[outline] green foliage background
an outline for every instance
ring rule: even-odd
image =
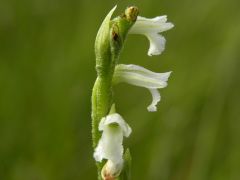
[[[129,5],[135,5],[139,7],[142,16],[151,17],[167,14],[169,20],[175,24],[175,28],[163,34],[167,40],[166,49],[162,56],[147,57],[148,42],[146,38],[142,36],[132,35],[128,37],[121,59],[121,63],[130,64],[137,64],[158,72],[173,71],[168,87],[161,90],[162,100],[158,106],[159,111],[155,113],[147,112],[146,107],[151,101],[150,93],[145,89],[123,84],[116,86],[115,91],[118,112],[127,120],[133,130],[130,138],[126,139],[126,145],[130,147],[133,161],[132,174],[132,180],[240,180],[240,69],[240,0],[136,0],[132,1],[94,0],[0,0],[0,180],[71,180],[96,179],[96,168],[92,157],[91,138],[90,99],[92,86],[96,77],[94,50],[94,42],[97,31],[104,17],[115,4],[119,5],[115,15],[119,14]]]

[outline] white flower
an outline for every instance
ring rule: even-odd
[[[131,133],[132,130],[129,126],[119,114],[115,113],[102,118],[99,124],[99,131],[103,131],[101,139],[99,141],[94,153],[94,157],[96,161],[100,162],[104,159],[108,160],[106,164],[103,169],[102,174],[106,174],[106,170],[108,175],[115,176],[119,175],[122,169],[123,163],[123,146],[122,144],[123,140],[123,136],[128,137]]]
[[[148,111],[156,111],[157,109],[156,105],[160,100],[160,95],[157,89],[166,87],[168,79],[171,73],[172,72],[160,73],[156,73],[137,65],[130,65],[120,64],[116,66],[113,79],[114,83],[126,82],[132,85],[148,88],[151,93],[153,98],[152,103],[147,107]]]
[[[142,34],[146,36],[150,42],[150,46],[148,51],[148,55],[150,56],[154,55],[158,55],[162,53],[165,48],[165,42],[166,42],[165,38],[161,35],[159,33],[166,31],[174,27],[173,23],[167,22],[167,16],[165,15],[163,16],[159,16],[151,19],[139,16],[138,15],[137,20],[131,29],[129,33],[134,34]]]

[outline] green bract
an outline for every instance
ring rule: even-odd
[[[135,7],[131,7],[127,8],[124,14],[115,18],[115,19],[111,20],[111,18],[116,8],[116,5],[108,14],[105,18],[101,25],[101,26],[97,34],[95,44],[96,66],[97,71],[99,76],[106,75],[104,74],[112,73],[114,67],[117,62],[119,54],[122,48],[123,43],[130,29],[135,22],[138,14],[138,9]]]

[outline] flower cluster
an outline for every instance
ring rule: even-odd
[[[123,153],[124,151],[122,143],[123,143],[123,137],[128,137],[131,133],[131,128],[119,114],[115,112],[111,112],[108,116],[102,118],[97,129],[102,132],[102,134],[97,146],[94,152],[94,157],[96,161],[101,162],[104,158],[107,162],[102,169],[101,175],[103,179],[113,179],[119,176],[123,167],[124,160],[123,159]],[[158,89],[163,88],[167,86],[167,82],[171,72],[159,73],[153,72],[140,66],[131,64],[129,65],[121,64],[117,64],[115,67],[112,80],[113,84],[117,84],[123,82],[140,87],[144,87],[148,89],[152,95],[152,103],[147,107],[148,111],[157,111],[157,103],[161,100],[160,94]],[[136,21],[130,29],[128,34],[141,34],[146,36],[150,42],[150,46],[148,52],[149,56],[161,54],[164,50],[166,41],[164,37],[160,33],[167,30],[171,29],[174,25],[167,21],[167,17],[165,14],[164,16],[160,16],[150,19],[144,17],[138,16],[137,17]],[[116,7],[114,7],[107,16],[110,24],[110,19]]]

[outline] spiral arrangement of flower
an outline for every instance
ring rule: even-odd
[[[98,171],[98,178],[105,180],[130,179],[130,172],[129,168],[131,163],[131,157],[129,149],[124,150],[123,143],[123,138],[127,137],[131,134],[132,130],[131,128],[119,113],[116,112],[112,87],[117,84],[123,82],[133,85],[147,88],[152,95],[152,102],[147,108],[149,112],[157,111],[157,105],[161,98],[158,90],[167,86],[167,82],[171,72],[161,73],[156,73],[137,65],[133,65],[119,64],[119,56],[123,47],[124,42],[128,34],[141,34],[146,36],[150,42],[150,46],[148,52],[149,56],[161,54],[164,51],[166,40],[160,33],[171,29],[174,25],[167,21],[167,15],[159,16],[151,19],[139,16],[138,15],[138,8],[132,6],[127,8],[123,14],[113,19],[111,19],[116,7],[116,5],[108,14],[105,18],[98,32],[95,43],[96,64],[97,78],[93,88],[92,99],[92,133],[94,153],[94,157],[97,163]]]

